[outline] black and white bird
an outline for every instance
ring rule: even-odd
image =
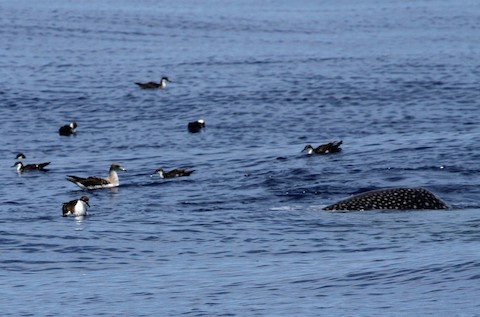
[[[71,175],[67,175],[67,179],[78,186],[83,189],[94,189],[107,188],[118,187],[120,183],[119,182],[117,171],[128,171],[117,163],[112,163],[109,170],[109,175],[105,178],[94,176],[84,178]]]
[[[23,153],[19,153],[17,154],[15,159],[18,160],[25,159],[26,157]]]
[[[340,141],[336,142],[332,142],[320,145],[318,147],[314,148],[310,144],[305,146],[305,147],[302,151],[302,152],[306,150],[308,155],[315,154],[322,154],[337,153],[343,150],[340,147],[343,142],[341,139]]]
[[[65,136],[69,136],[73,134],[75,134],[75,130],[77,127],[78,126],[76,122],[71,122],[70,124],[62,126],[58,131],[60,135]]]
[[[205,121],[202,119],[199,120],[191,122],[189,122],[187,127],[189,132],[192,133],[197,133],[201,131],[205,126]]]
[[[145,89],[162,89],[166,88],[167,82],[172,82],[168,79],[169,78],[165,76],[163,77],[162,77],[159,83],[153,82],[154,81],[144,83],[136,82],[135,84],[139,86],[140,88]]]
[[[83,196],[79,199],[77,199],[64,203],[63,202],[62,213],[63,217],[70,216],[86,216],[87,214],[87,206],[90,207],[89,203],[89,199],[87,196]]]
[[[17,161],[12,167],[16,167],[17,168],[17,172],[21,173],[27,171],[47,171],[47,169],[45,169],[46,166],[50,164],[50,162],[41,163],[37,164],[30,164],[24,165],[21,161]]]
[[[179,168],[180,169],[174,169],[170,171],[165,171],[164,169],[160,168],[158,170],[157,168],[151,176],[154,176],[155,174],[159,174],[160,178],[168,178],[183,177],[188,176],[194,172],[196,170],[192,170],[188,171],[187,169],[183,169]]]

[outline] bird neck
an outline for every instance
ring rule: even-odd
[[[108,181],[112,184],[117,185],[119,184],[119,180],[118,175],[116,171],[112,169],[111,168],[109,172]]]

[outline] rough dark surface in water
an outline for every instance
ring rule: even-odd
[[[431,210],[446,209],[449,207],[432,193],[424,188],[389,188],[377,190],[369,191],[354,196],[325,207],[324,210],[339,210],[350,211],[373,210],[388,210],[392,209],[401,210]]]

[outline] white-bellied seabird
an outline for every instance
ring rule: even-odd
[[[62,214],[65,218],[65,216],[85,216],[87,213],[87,208],[86,206],[90,207],[89,203],[89,199],[87,196],[83,196],[79,199],[77,199],[64,203],[63,204],[62,210]]]
[[[85,178],[69,175],[68,174],[67,179],[83,189],[95,189],[116,187],[119,186],[119,180],[117,170],[126,171],[126,169],[122,167],[117,163],[112,163],[110,167],[108,177],[104,178],[93,176]]]
[[[17,154],[15,159],[19,160],[27,158],[26,157],[23,153],[19,153]]]
[[[310,144],[305,146],[305,147],[302,151],[302,152],[306,150],[308,155],[315,154],[323,154],[336,153],[341,151],[340,145],[344,142],[341,140],[337,142],[332,142],[320,145],[318,147],[314,148]]]
[[[161,168],[157,169],[156,169],[154,173],[150,176],[156,175],[154,174],[159,174],[160,178],[171,178],[189,176],[192,172],[193,174],[194,170],[187,171],[186,169],[174,169],[168,172]]]
[[[166,88],[167,82],[172,82],[168,79],[169,78],[165,76],[163,77],[162,77],[159,83],[153,82],[151,82],[153,81],[144,83],[136,82],[135,84],[139,86],[140,88],[145,89],[162,89]]]
[[[199,120],[191,122],[189,122],[187,127],[189,132],[192,133],[196,133],[201,131],[201,129],[205,127],[205,121],[202,119]]]
[[[34,170],[42,171],[46,171],[48,170],[44,169],[46,166],[50,164],[50,162],[48,162],[37,164],[30,164],[24,165],[21,161],[17,161],[12,167],[16,167],[18,172],[31,171],[36,171]]]
[[[75,129],[77,128],[77,123],[75,122],[71,122],[70,124],[62,126],[59,130],[59,134],[63,136],[67,136],[71,135],[75,133]]]

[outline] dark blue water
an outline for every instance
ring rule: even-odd
[[[479,182],[480,54],[479,6],[477,1],[281,1],[138,1],[0,1],[0,116],[1,150],[0,227],[0,305],[3,316],[424,316],[479,316],[480,226]],[[361,191],[392,186],[421,186],[429,189],[455,208],[440,211],[370,212],[339,213],[322,211],[321,207]],[[120,188],[86,193],[64,179],[66,175],[106,175],[109,165],[117,160],[129,171],[120,175]],[[61,204],[85,194],[90,195],[90,214],[86,219],[61,218]],[[307,157],[300,152],[306,144],[317,144],[344,139],[343,152],[339,155]],[[18,151],[27,154],[26,163],[51,162],[49,172],[17,174],[11,166]],[[191,167],[196,171],[188,178],[165,180],[148,176],[157,168]],[[144,91],[133,85],[137,81],[157,81],[166,74],[172,82],[165,90]],[[60,137],[57,128],[75,119],[79,125],[76,137]],[[187,122],[202,118],[208,127],[200,134],[188,134]]]

